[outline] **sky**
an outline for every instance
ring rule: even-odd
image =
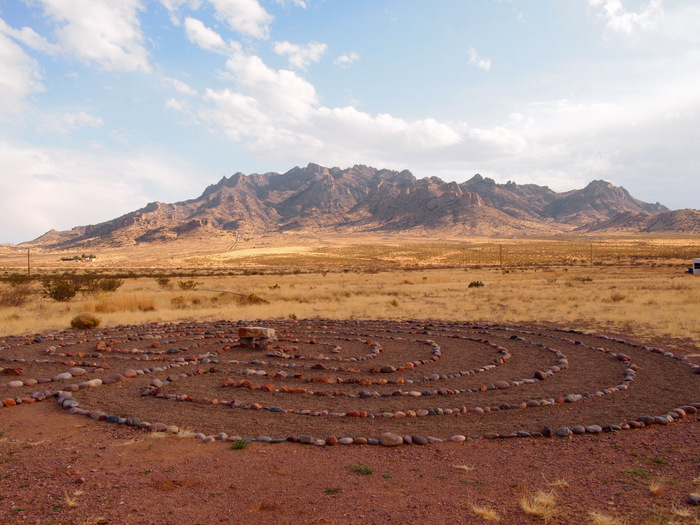
[[[700,208],[700,1],[691,0],[0,0],[0,243],[30,241],[46,232],[107,221],[156,201],[175,202],[198,197],[207,186],[235,173],[283,172],[309,163],[346,168],[358,164],[412,172],[418,178],[436,176],[446,181],[464,182],[477,173],[499,182],[534,183],[559,191],[578,189],[599,178],[626,188],[634,197],[675,209]]]

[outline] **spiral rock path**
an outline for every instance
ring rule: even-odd
[[[317,319],[261,321],[249,323],[231,321],[125,326],[97,330],[56,332],[0,339],[0,411],[50,399],[68,412],[113,424],[124,424],[149,430],[192,435],[203,441],[289,441],[319,445],[378,444],[386,446],[477,439],[559,437],[643,428],[650,425],[667,425],[680,418],[694,417],[700,407],[700,365],[657,347],[608,336],[542,327],[425,321],[370,321]],[[261,327],[264,337],[255,341],[250,326]]]

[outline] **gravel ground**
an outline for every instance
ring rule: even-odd
[[[698,358],[664,355],[665,347],[649,347],[628,336],[594,335],[543,327],[462,325],[451,323],[304,320],[275,322],[279,339],[264,348],[247,348],[238,343],[235,323],[150,325],[84,332],[63,332],[0,340],[0,398],[6,406],[0,409],[0,522],[5,523],[302,523],[481,523],[488,517],[479,507],[496,513],[502,523],[539,523],[544,518],[525,513],[520,501],[541,491],[551,495],[552,505],[545,509],[548,523],[591,523],[591,511],[635,523],[699,523],[700,514],[688,497],[700,492],[700,421],[691,408],[670,424],[652,424],[640,429],[592,433],[597,425],[610,431],[644,416],[662,416],[677,408],[700,402],[700,375],[693,373]],[[219,439],[209,444],[195,438],[98,421],[99,412],[157,422],[209,436],[221,432],[240,437],[313,437],[319,444],[341,438],[379,438],[382,433],[443,439],[443,443],[386,447],[378,445],[316,446],[286,442],[275,444],[253,442],[239,449]],[[93,417],[69,413],[53,399],[29,403],[35,392],[71,389],[79,408]],[[507,438],[516,431],[532,434],[580,427],[590,431],[570,437]],[[256,386],[272,385],[273,391],[234,386],[246,379]],[[96,387],[85,384],[97,378],[105,384]],[[466,438],[464,442],[449,442],[454,435]],[[22,375],[10,374],[21,365]],[[537,372],[548,373],[535,382]],[[71,377],[58,376],[72,369]]]

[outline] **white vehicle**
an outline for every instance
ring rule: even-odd
[[[687,273],[698,275],[700,275],[700,258],[695,258],[694,257],[692,266],[687,271]]]

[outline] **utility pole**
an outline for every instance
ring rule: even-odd
[[[31,277],[30,272],[30,248],[27,248],[27,277],[29,278]]]
[[[499,256],[500,266],[502,269],[503,265],[503,246],[501,243],[499,246]]]

